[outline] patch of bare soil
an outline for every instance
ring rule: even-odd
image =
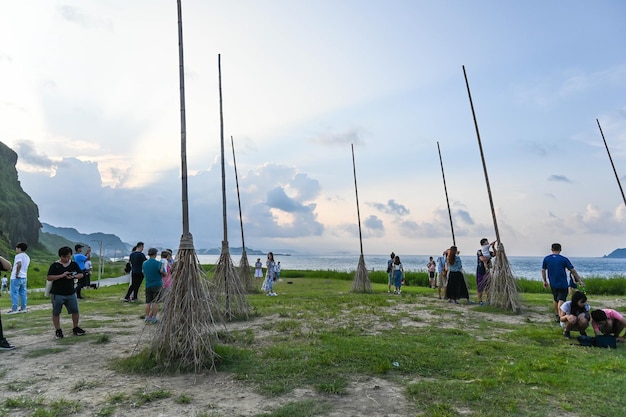
[[[345,395],[320,394],[311,388],[302,388],[277,397],[266,397],[258,393],[254,386],[235,380],[233,375],[224,372],[176,376],[144,376],[118,373],[109,369],[107,365],[110,359],[130,355],[148,344],[154,327],[143,323],[139,317],[140,307],[125,304],[119,308],[133,308],[138,313],[118,321],[111,321],[111,317],[82,317],[83,320],[96,320],[104,325],[95,329],[84,327],[89,334],[77,342],[55,340],[52,323],[45,332],[36,334],[29,330],[5,331],[7,338],[18,347],[12,351],[0,352],[0,374],[4,374],[0,384],[0,402],[7,398],[42,398],[47,405],[60,400],[79,401],[82,407],[76,415],[85,416],[251,416],[268,412],[288,403],[307,399],[330,404],[330,410],[326,415],[333,417],[360,416],[406,416],[420,413],[405,397],[403,387],[385,379],[358,375],[350,384]],[[418,303],[390,303],[389,312],[404,311],[403,318],[395,326],[417,327],[428,326],[434,322],[451,327],[472,328],[477,316],[494,322],[494,330],[499,331],[498,323],[517,324],[532,322],[548,322],[550,316],[544,312],[528,311],[518,315],[485,312],[476,306],[450,305],[436,298],[422,297],[416,299]],[[266,317],[227,326],[233,329],[252,329],[258,342],[266,340],[269,332],[261,327]],[[375,333],[388,326],[378,316],[364,314],[362,326]],[[143,403],[139,399],[138,393],[151,393],[159,391],[170,391],[172,396]],[[63,313],[61,320],[67,339],[79,337],[71,335],[70,317]],[[16,409],[10,410],[8,416],[30,416],[34,410]],[[109,336],[109,343],[97,343],[94,334]],[[112,398],[126,396],[112,407]],[[624,300],[616,300],[614,307],[624,306]],[[33,308],[49,311],[49,306],[41,305]],[[12,319],[4,315],[5,326]],[[277,315],[271,320],[286,320]],[[343,318],[339,316],[336,320],[339,326]],[[182,397],[191,401],[181,401]]]

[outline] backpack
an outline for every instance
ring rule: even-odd
[[[124,271],[126,273],[130,273],[132,268],[131,269],[131,265],[130,262],[127,262],[125,266]]]

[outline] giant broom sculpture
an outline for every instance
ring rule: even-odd
[[[357,214],[359,234],[360,250],[360,255],[358,264],[352,286],[352,291],[355,292],[372,293],[371,284],[368,275],[366,265],[364,259],[362,239],[360,215],[357,184],[354,151],[353,143],[351,145],[354,177],[356,198]]]
[[[522,310],[522,306],[515,278],[512,274],[508,260],[501,240],[499,234],[492,195],[478,126],[465,68],[463,65],[463,71],[468,94],[478,142],[486,183],[498,247],[492,269],[486,283],[486,290],[488,291],[491,305],[518,313]]]
[[[239,274],[245,290],[248,294],[259,291],[254,282],[247,256],[244,235],[243,221],[239,188],[237,168],[233,138],[231,135],[231,144],[233,156],[233,161],[236,183],[240,224],[242,243],[242,253],[239,265]]]
[[[218,302],[222,308],[222,313],[227,320],[231,320],[235,318],[247,319],[249,315],[250,307],[246,299],[244,289],[238,273],[232,261],[229,251],[227,228],[226,195],[225,177],[224,136],[222,101],[221,66],[221,58],[218,53],[219,98],[220,112],[221,165],[222,180],[223,236],[221,254],[215,267],[214,280],[217,290],[217,296]]]
[[[160,322],[156,329],[151,346],[151,353],[159,365],[168,368],[192,369],[197,372],[203,369],[214,369],[216,354],[212,345],[217,341],[217,333],[212,312],[215,311],[216,303],[212,296],[210,284],[204,275],[194,248],[192,235],[189,231],[186,144],[183,48],[181,0],[177,1],[178,14],[179,64],[181,125],[181,167],[182,189],[182,218],[183,230],[172,276],[172,284],[165,299]]]

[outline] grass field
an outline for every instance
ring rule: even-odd
[[[253,311],[251,320],[229,323],[220,332],[218,372],[194,376],[165,374],[152,361],[146,348],[151,331],[141,322],[142,305],[122,303],[123,285],[86,291],[87,299],[81,303],[82,326],[89,334],[54,341],[48,302],[41,294],[31,294],[29,314],[3,315],[5,335],[18,349],[0,354],[0,416],[114,415],[283,416],[623,416],[622,398],[626,398],[626,348],[620,343],[617,349],[584,348],[562,337],[560,327],[552,321],[551,298],[547,293],[523,293],[524,313],[516,315],[486,306],[449,304],[436,298],[436,290],[414,284],[403,288],[402,296],[387,295],[385,284],[373,283],[375,294],[351,294],[351,280],[336,272],[287,276],[275,287],[280,296],[248,295]],[[624,297],[588,295],[592,308],[609,307],[626,312]],[[73,373],[66,390],[50,390],[50,384],[64,379],[59,367]],[[90,350],[101,355],[97,366],[76,366]],[[8,310],[8,296],[0,297],[2,311]],[[71,320],[64,314],[61,319],[66,328]],[[76,401],[76,397],[90,398],[90,402]],[[219,393],[223,377],[229,380]],[[56,364],[48,371],[43,364]]]

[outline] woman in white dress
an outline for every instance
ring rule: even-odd
[[[255,278],[263,278],[262,264],[260,260],[260,258],[257,258],[255,265]]]

